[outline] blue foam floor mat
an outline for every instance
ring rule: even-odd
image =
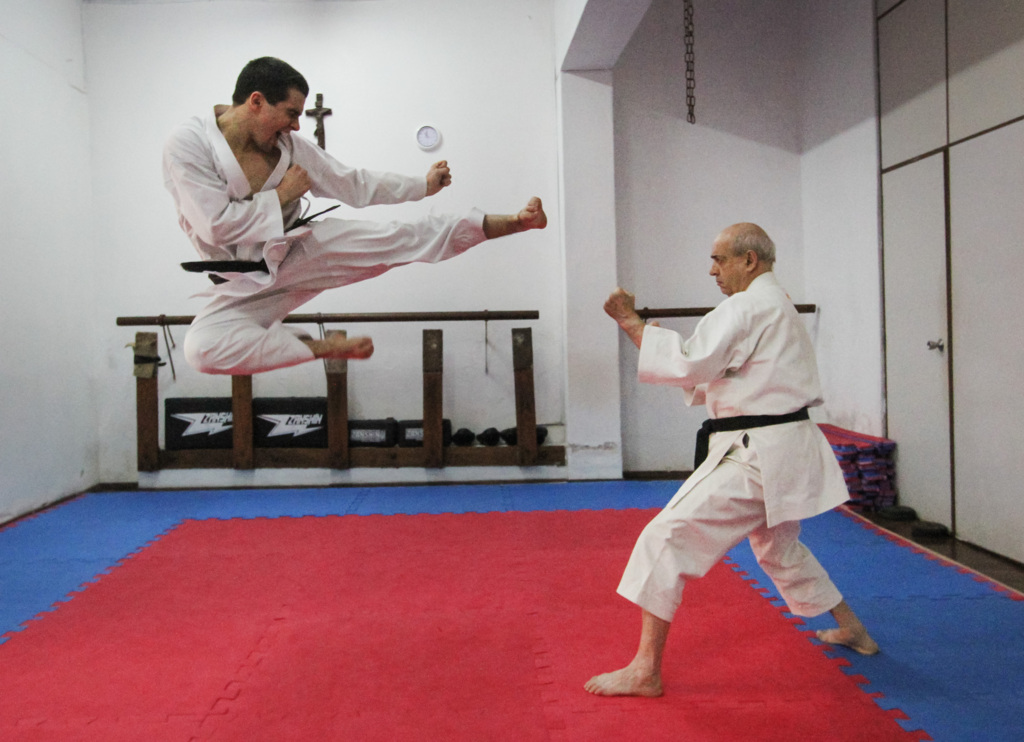
[[[835,512],[804,521],[802,539],[828,569],[832,578],[882,648],[881,654],[867,658],[848,650],[832,650],[850,663],[843,671],[860,678],[863,691],[876,695],[876,702],[884,709],[898,709],[909,718],[897,721],[907,730],[923,729],[935,740],[974,742],[1018,742],[1024,738],[1024,642],[1024,602],[976,574],[924,553],[901,539],[883,537],[876,528]],[[728,557],[772,600],[782,605],[774,586],[758,566],[746,542],[734,548]],[[817,630],[835,625],[828,616],[805,619],[806,629]]]
[[[882,654],[867,658],[845,650],[833,650],[851,664],[845,668],[884,709],[898,709],[909,718],[899,722],[909,731],[923,730],[922,738],[958,742],[1017,742],[1024,738],[1024,602],[979,577],[922,554],[851,517],[834,512],[804,522],[804,540],[830,572],[837,585],[882,646]],[[75,592],[186,519],[415,514],[555,510],[653,509],[661,507],[678,488],[678,482],[582,482],[533,484],[129,492],[92,493],[0,528],[0,653],[8,632],[19,631],[27,621],[74,597]],[[781,602],[745,543],[732,550],[727,558],[774,602]],[[805,631],[831,626],[828,616],[807,620]]]

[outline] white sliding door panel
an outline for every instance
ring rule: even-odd
[[[878,22],[878,45],[879,51],[882,167],[889,167],[947,144],[946,108],[945,0],[906,0]]]
[[[929,349],[929,342],[947,342],[947,305],[944,171],[942,155],[936,155],[883,175],[884,225],[884,277],[888,435],[897,442],[899,503],[915,508],[921,518],[951,526],[951,492],[948,365],[944,350]]]
[[[1024,167],[1024,123],[1017,123],[951,149],[951,211],[954,365],[954,429],[958,535],[964,540],[1024,562],[1024,328]]]
[[[950,140],[955,141],[1024,115],[1024,2],[1000,0],[949,0],[949,96]]]

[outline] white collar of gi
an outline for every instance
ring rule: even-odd
[[[229,197],[234,200],[244,200],[252,195],[250,184],[217,123],[215,108],[206,119],[205,128],[221,170],[227,182]],[[281,137],[278,141],[281,156],[274,170],[268,178],[262,189],[264,191],[271,190],[278,185],[291,163],[291,142]]]
[[[206,132],[222,172],[227,182],[229,197],[234,200],[241,200],[250,195],[251,189],[247,179],[218,125],[215,109],[206,118]]]
[[[747,288],[748,291],[756,286],[759,287],[780,286],[780,285],[773,271],[770,270],[754,278]]]

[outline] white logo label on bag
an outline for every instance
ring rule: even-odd
[[[310,414],[294,415],[283,414],[279,415],[262,415],[258,417],[276,426],[267,434],[267,438],[288,435],[295,437],[316,431],[322,427],[323,415],[319,414]]]
[[[185,431],[180,435],[183,437],[202,434],[213,435],[232,428],[232,412],[204,413],[199,413],[177,413],[172,416],[189,424]]]

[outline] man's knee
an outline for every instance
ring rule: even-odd
[[[224,356],[223,349],[209,333],[190,330],[186,335],[183,345],[183,352],[186,360],[192,368],[200,372],[210,374],[221,374],[232,373],[227,360]]]
[[[764,527],[756,529],[748,535],[748,539],[756,559],[761,566],[767,568],[773,566],[783,567],[805,559],[811,553],[800,541],[801,528],[799,521],[786,521],[771,527]]]
[[[236,328],[230,331],[218,331],[214,328],[190,328],[185,338],[183,350],[187,363],[199,372],[210,374],[247,374],[254,373],[252,365],[254,351],[259,345],[259,333],[249,332],[241,332]]]

